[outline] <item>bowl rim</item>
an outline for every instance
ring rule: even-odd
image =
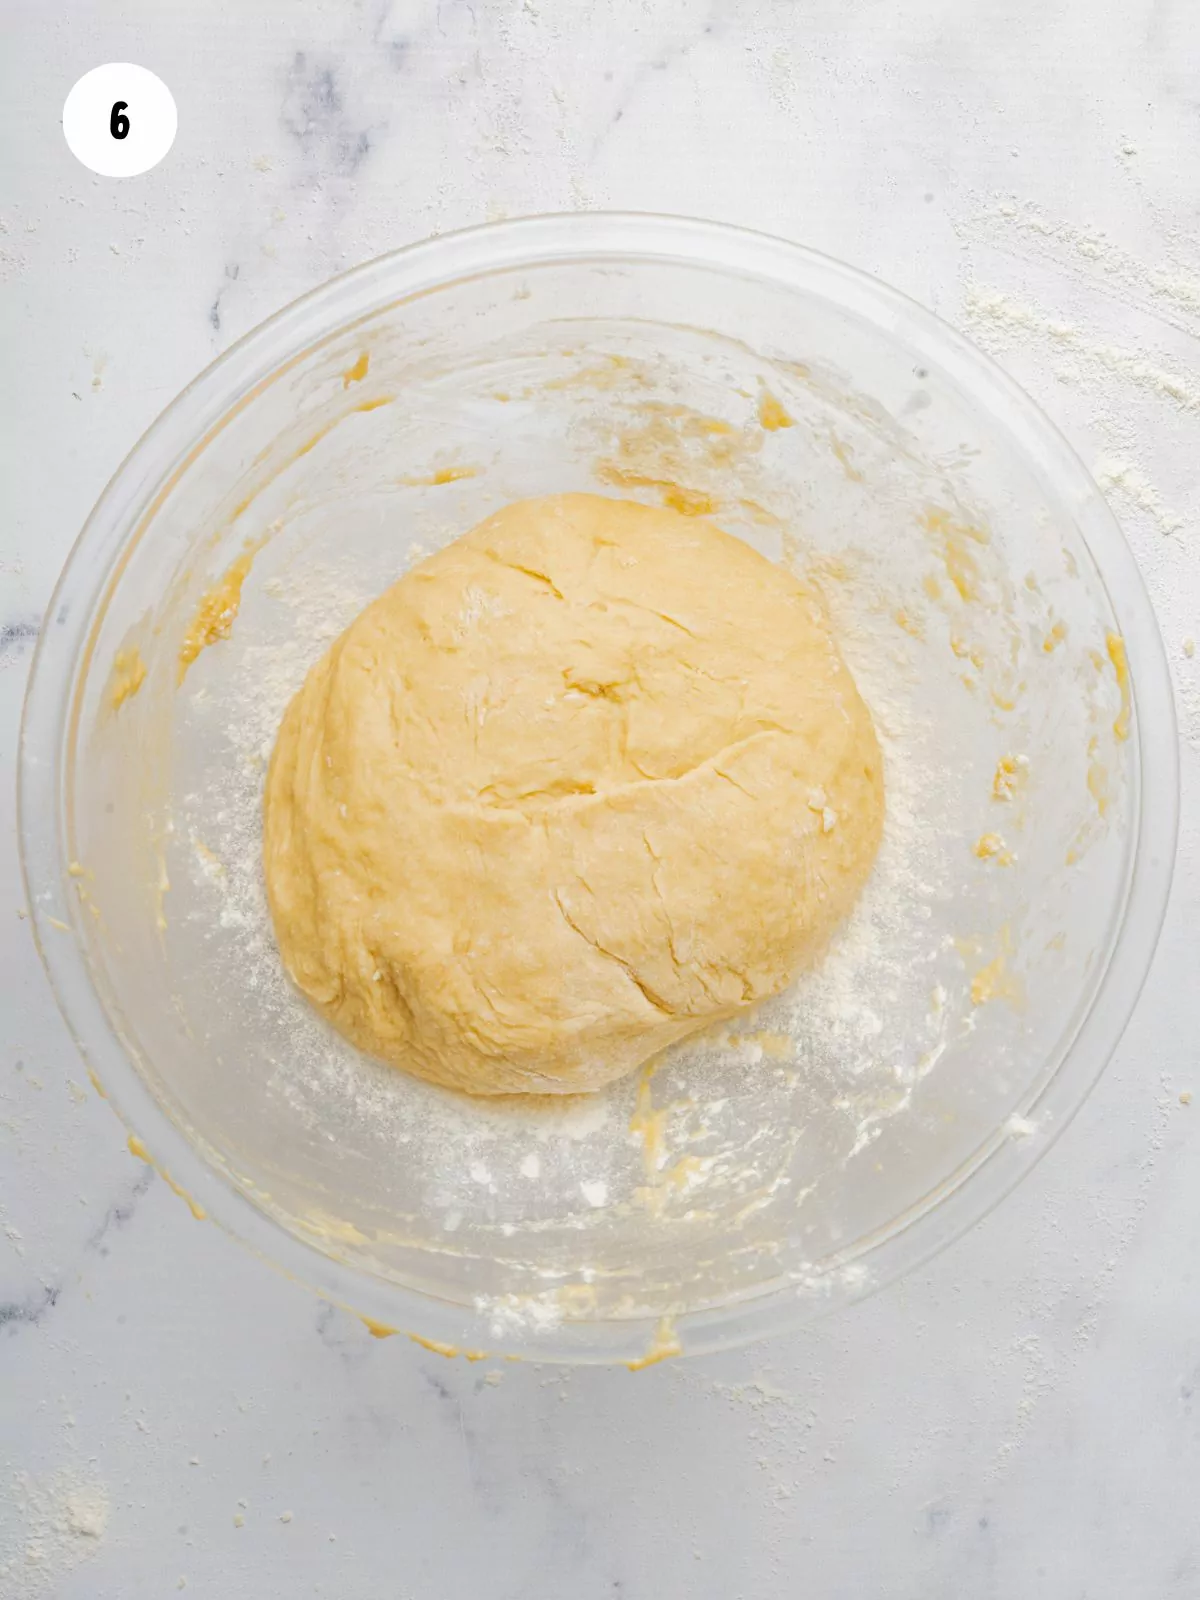
[[[485,224],[415,242],[362,263],[296,298],[245,334],[197,375],[142,434],[105,486],[72,546],[49,602],[32,662],[19,735],[17,818],[22,871],[35,941],[57,1003],[94,1083],[124,1123],[133,1153],[146,1153],[193,1205],[267,1262],[365,1319],[374,1332],[401,1332],[441,1354],[486,1350],[544,1361],[607,1363],[676,1351],[653,1317],[565,1322],[536,1333],[523,1327],[496,1341],[489,1312],[364,1274],[282,1226],[208,1160],[161,1106],[129,1056],[94,983],[77,933],[80,906],[71,888],[66,785],[77,721],[77,701],[102,605],[163,496],[205,443],[283,366],[385,308],[475,276],[601,258],[684,265],[746,276],[821,295],[895,340],[903,335],[934,347],[943,370],[1004,430],[1072,521],[1092,558],[1126,644],[1132,701],[1130,774],[1134,798],[1123,905],[1090,1006],[1018,1113],[1054,1112],[1034,1139],[1001,1129],[906,1213],[826,1266],[819,1280],[765,1287],[751,1299],[679,1314],[677,1334],[683,1353],[707,1353],[791,1329],[872,1292],[927,1261],[986,1215],[1039,1161],[1081,1106],[1119,1042],[1146,979],[1164,920],[1175,858],[1179,800],[1178,737],[1169,669],[1156,616],[1135,558],[1101,492],[1062,433],[1015,380],[957,330],[898,290],[823,253],[751,228],[636,210],[542,214]]]

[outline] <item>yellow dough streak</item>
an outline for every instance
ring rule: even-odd
[[[1106,635],[1106,648],[1114,670],[1120,693],[1120,709],[1113,725],[1113,731],[1117,739],[1123,741],[1129,737],[1132,708],[1130,678],[1124,641],[1121,635],[1111,632]]]
[[[229,566],[217,583],[204,593],[179,650],[177,682],[182,683],[190,667],[204,649],[217,642],[229,638],[240,607],[242,588],[259,548],[257,544],[249,547]]]
[[[145,679],[147,670],[137,646],[133,646],[126,650],[120,650],[115,654],[110,693],[110,703],[113,710],[118,710],[129,699],[137,693]]]
[[[511,505],[417,567],[362,612],[311,671],[283,718],[267,779],[264,834],[265,876],[280,951],[292,978],[338,1029],[365,1051],[437,1083],[482,1094],[584,1092],[614,1081],[695,1030],[777,993],[819,956],[869,876],[883,821],[882,761],[870,716],[839,654],[816,596],[788,572],[701,518],[594,495],[560,495]]]

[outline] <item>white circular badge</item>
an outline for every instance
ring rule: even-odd
[[[74,84],[64,104],[62,121],[66,142],[77,159],[93,172],[108,177],[127,177],[144,173],[158,164],[170,149],[176,135],[178,118],[174,98],[162,80],[146,68],[126,63],[111,63],[90,70]]]

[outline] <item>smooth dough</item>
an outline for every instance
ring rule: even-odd
[[[265,804],[265,877],[282,957],[293,979],[336,1026],[362,1049],[432,1081],[481,1094],[594,1091],[696,1029],[778,992],[819,953],[868,878],[883,827],[882,761],[872,723],[813,594],[785,570],[707,522],[630,502],[577,493],[511,504],[408,574],[363,611],[313,668],[285,714],[269,771]]]

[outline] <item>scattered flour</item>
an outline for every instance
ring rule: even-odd
[[[1152,517],[1164,534],[1175,534],[1184,527],[1183,519],[1163,506],[1161,495],[1140,469],[1129,460],[1106,456],[1100,458],[1093,467],[1093,474],[1102,489],[1119,494]]]
[[[109,1516],[109,1500],[103,1485],[75,1470],[63,1469],[46,1479],[22,1471],[14,1474],[6,1493],[0,1497],[0,1592],[6,1600],[42,1600],[57,1595],[66,1576],[96,1553],[106,1534]]]
[[[1186,414],[1200,413],[1200,379],[1161,366],[1137,352],[1093,338],[1074,322],[1056,318],[1028,304],[1024,300],[976,285],[967,290],[964,307],[968,324],[984,344],[995,343],[997,334],[1016,332],[1035,335],[1050,341],[1072,355],[1168,402]]]
[[[1167,635],[1189,632],[1190,568],[1185,536],[1200,511],[1193,478],[1181,466],[1194,456],[1194,426],[1200,402],[1200,370],[1194,357],[1200,333],[1200,281],[1194,240],[1174,219],[1151,211],[1141,259],[1099,228],[1049,216],[1034,201],[990,197],[955,224],[962,244],[968,250],[964,324],[977,341],[1003,359],[1010,350],[1038,360],[1078,392],[1063,403],[1076,413],[1074,430],[1099,447],[1092,472],[1124,522]],[[1176,679],[1183,735],[1200,748],[1200,687],[1186,673]],[[1055,302],[1070,308],[1063,316],[1034,302],[1030,285],[1047,283],[1047,268],[1056,275]],[[1146,538],[1146,533],[1172,536],[1169,541]]]
[[[1011,1137],[1021,1139],[1030,1138],[1038,1132],[1039,1126],[1036,1120],[1014,1115],[1007,1120],[1006,1129]]]
[[[988,243],[1016,256],[1046,263],[1065,274],[1084,294],[1098,291],[1125,306],[1144,311],[1158,321],[1192,334],[1200,332],[1200,278],[1196,273],[1193,253],[1167,230],[1168,247],[1154,264],[1143,261],[1118,245],[1104,230],[1048,216],[1035,202],[1009,199],[983,204],[955,227],[966,244]]]
[[[546,1332],[561,1326],[563,1319],[563,1304],[561,1298],[552,1291],[539,1295],[521,1295],[477,1296],[474,1303],[476,1311],[487,1318],[491,1337],[500,1342]]]

